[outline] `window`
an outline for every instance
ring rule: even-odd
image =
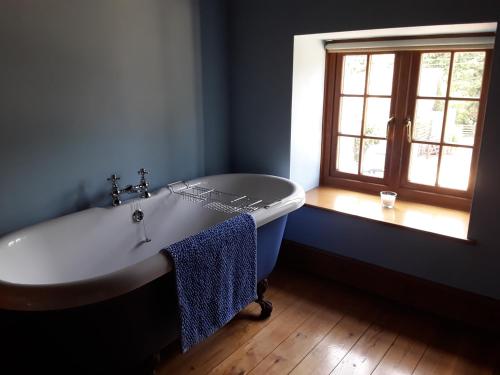
[[[386,189],[396,191],[403,197],[423,202],[465,209],[469,207],[474,185],[485,106],[491,56],[491,49],[471,45],[465,47],[398,49],[328,52],[327,59],[322,183],[357,190],[378,191]]]

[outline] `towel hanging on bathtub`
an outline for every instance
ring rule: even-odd
[[[212,334],[228,322],[247,305],[257,298],[256,291],[257,275],[256,270],[257,236],[256,224],[252,216],[248,214],[241,214],[172,245],[165,250],[173,261],[180,314],[181,332],[181,344],[183,352]]]

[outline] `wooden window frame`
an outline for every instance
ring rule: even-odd
[[[421,54],[438,50],[398,51],[379,52],[375,51],[327,53],[325,71],[325,95],[323,125],[323,138],[321,172],[321,184],[339,187],[353,190],[376,193],[382,190],[394,190],[403,198],[429,204],[466,210],[470,208],[476,178],[490,76],[492,59],[492,49],[473,49],[475,51],[482,51],[486,53],[480,97],[476,130],[471,162],[469,184],[466,191],[416,184],[408,181],[409,160],[411,143],[406,141],[407,132],[405,124],[407,118],[414,119]],[[395,53],[394,72],[390,116],[394,117],[388,129],[386,160],[384,178],[350,174],[338,171],[336,167],[339,118],[339,108],[341,93],[343,56],[357,54],[369,55],[379,53]],[[448,97],[452,73],[450,69],[448,78],[447,95],[439,100],[445,100],[447,108],[448,101],[455,99]],[[367,95],[368,74],[369,66],[367,61],[364,98],[378,95]],[[360,154],[359,165],[361,165],[362,144],[360,140]],[[443,143],[445,118],[444,117],[441,141]],[[454,48],[447,48],[440,51],[455,52]],[[472,49],[456,49],[456,51],[471,51]],[[438,168],[440,168],[441,157],[439,157]],[[453,54],[450,61],[450,68],[453,61]],[[448,113],[445,107],[444,116]]]

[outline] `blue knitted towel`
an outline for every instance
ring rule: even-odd
[[[257,234],[255,221],[250,214],[241,214],[183,240],[165,249],[173,261],[180,314],[181,334],[181,344],[183,352],[212,334],[227,323],[242,309],[257,298],[256,293],[257,276],[256,270]]]

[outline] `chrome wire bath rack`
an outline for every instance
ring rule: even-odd
[[[184,199],[201,204],[206,208],[221,212],[232,214],[233,213],[251,213],[263,208],[269,208],[281,202],[280,201],[270,202],[244,195],[239,195],[222,192],[213,188],[204,186],[200,183],[190,184],[184,181],[179,181],[166,185],[171,192],[180,195]]]

